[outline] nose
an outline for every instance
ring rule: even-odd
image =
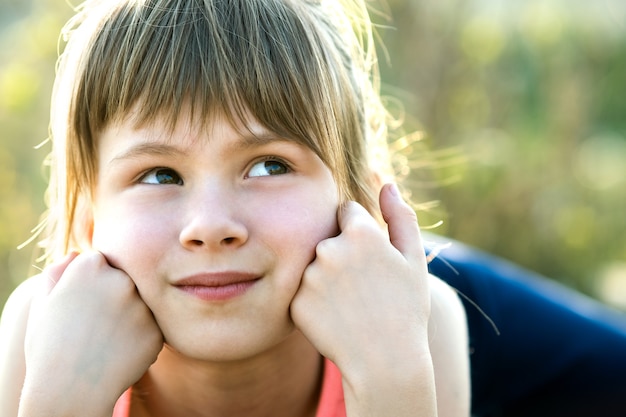
[[[195,192],[188,202],[183,214],[185,220],[179,236],[180,244],[188,250],[204,250],[208,249],[221,250],[229,248],[235,248],[242,245],[248,240],[249,232],[246,225],[237,214],[240,210],[232,191],[220,191],[213,187]]]

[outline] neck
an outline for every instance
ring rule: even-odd
[[[274,348],[255,357],[239,361],[214,363],[201,362],[185,357],[166,347],[147,373],[133,388],[133,405],[130,416],[159,416],[218,417],[227,416],[270,417],[314,416],[321,388],[322,370],[322,358],[301,333],[295,332],[282,343]]]

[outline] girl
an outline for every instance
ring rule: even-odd
[[[11,416],[466,416],[469,412],[467,341],[463,309],[452,291],[427,273],[426,260],[414,213],[393,185],[379,186],[387,171],[372,162],[386,139],[385,113],[377,93],[371,29],[364,4],[360,1],[272,0],[89,0],[67,27],[68,44],[61,58],[53,96],[51,177],[45,246],[49,267],[16,289],[3,313],[0,344],[2,415]]]

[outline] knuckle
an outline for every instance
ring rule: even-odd
[[[347,236],[357,241],[366,242],[381,236],[381,227],[372,219],[364,216],[360,216],[349,223],[343,231]]]
[[[374,233],[376,234],[380,232],[380,226],[370,214],[365,209],[361,207],[361,209],[353,211],[350,216],[346,217],[342,226],[342,232],[343,234],[359,236],[368,236]]]
[[[118,280],[119,290],[124,295],[132,300],[139,299],[139,295],[138,295],[136,287],[133,281],[128,277],[120,272],[120,276]]]
[[[325,239],[321,241],[316,245],[316,255],[318,258],[322,257],[322,258],[326,256],[328,254],[332,254],[334,251],[335,243],[334,245],[333,239]]]
[[[402,216],[403,220],[408,224],[418,224],[418,219],[416,213],[411,209],[407,208],[407,209],[403,211]]]
[[[80,253],[73,263],[77,263],[76,264],[94,268],[95,267],[102,267],[106,262],[105,258],[100,252],[94,251],[89,251]]]
[[[405,202],[402,202],[402,203],[396,206],[397,215],[398,215],[405,219],[417,222],[417,215],[414,207]]]
[[[417,216],[416,212],[412,207],[407,204],[403,204],[402,206],[401,204],[401,213],[408,218],[414,221],[417,221]]]

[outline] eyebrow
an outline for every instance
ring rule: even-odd
[[[143,156],[166,156],[170,157],[177,156],[184,156],[188,154],[187,152],[180,148],[169,144],[152,142],[145,142],[133,146],[119,153],[108,162],[109,165],[119,161],[137,158]]]
[[[236,141],[228,146],[228,150],[241,150],[249,148],[257,147],[276,142],[293,143],[297,143],[296,141],[283,137],[272,132],[264,130],[260,132],[247,134],[239,136]]]

